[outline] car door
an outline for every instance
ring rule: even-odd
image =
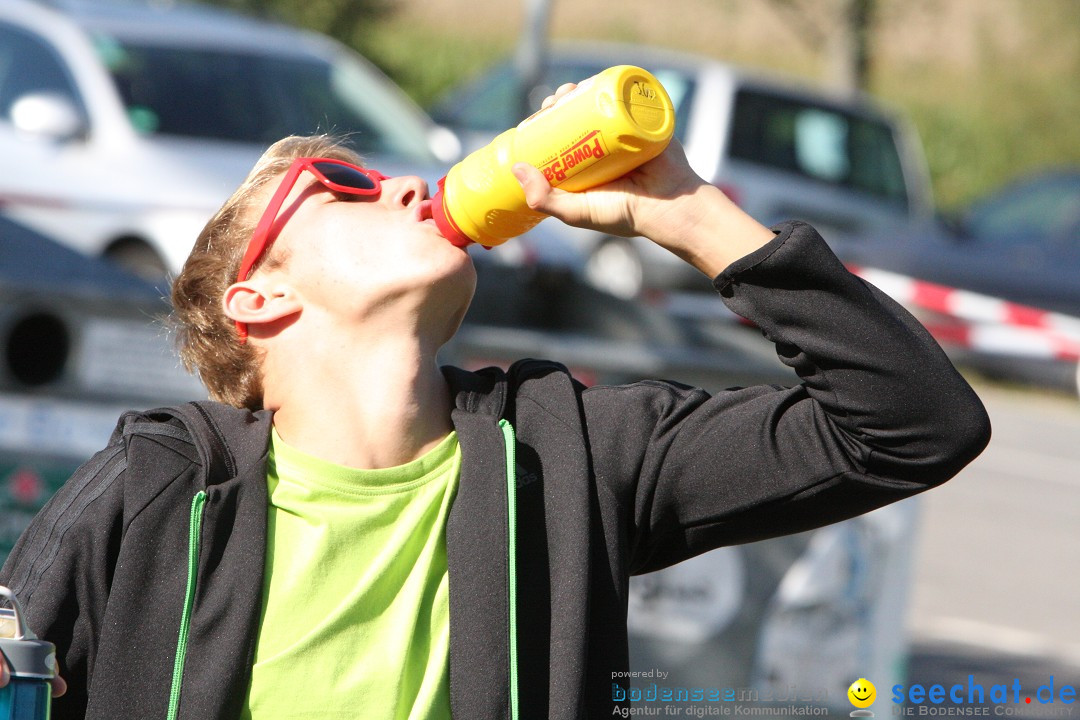
[[[1048,172],[1016,183],[977,203],[965,217],[962,234],[941,239],[943,267],[939,272],[949,272],[948,279],[957,285],[1038,307],[1080,315],[1080,173]]]

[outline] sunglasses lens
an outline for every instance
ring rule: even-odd
[[[373,190],[377,188],[375,180],[367,175],[350,167],[335,163],[317,162],[312,165],[330,181],[339,185],[360,190]]]

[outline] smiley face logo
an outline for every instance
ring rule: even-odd
[[[857,708],[866,708],[872,705],[876,698],[876,688],[870,681],[864,678],[860,678],[850,685],[847,694],[850,702]]]

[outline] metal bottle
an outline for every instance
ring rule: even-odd
[[[10,682],[4,688],[0,688],[0,720],[49,720],[51,711],[51,681],[55,676],[55,646],[51,643],[41,640],[26,626],[21,606],[12,591],[0,585],[0,599],[7,601],[9,607],[0,607],[0,651],[10,670]]]

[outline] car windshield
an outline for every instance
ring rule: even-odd
[[[800,175],[818,181],[862,192],[906,207],[907,199],[903,170],[890,127],[882,122],[838,110],[751,90],[742,90],[737,93],[730,137],[729,155],[733,158]]]
[[[267,144],[287,135],[326,132],[347,134],[358,152],[394,155],[421,162],[433,161],[423,117],[397,97],[383,79],[344,55],[333,63],[310,57],[248,53],[226,50],[120,42],[110,37],[98,36],[97,47],[110,70],[133,124],[140,132],[251,143]]]

